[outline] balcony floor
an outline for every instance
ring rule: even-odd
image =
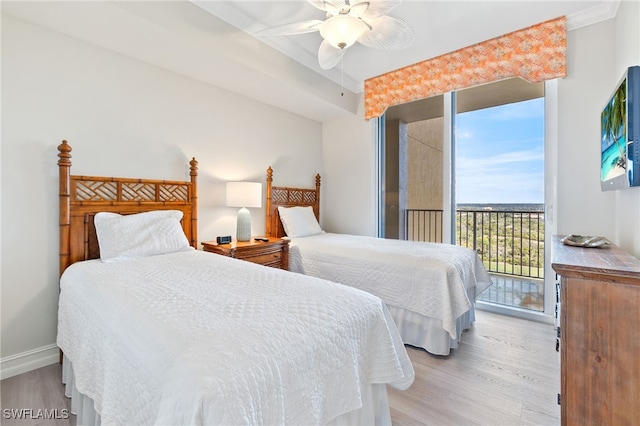
[[[544,281],[541,279],[495,274],[490,274],[494,284],[489,287],[479,298],[479,300],[509,306],[527,309],[540,312],[544,311]]]

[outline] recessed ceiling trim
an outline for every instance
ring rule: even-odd
[[[607,0],[597,5],[582,11],[567,16],[567,30],[570,31],[601,22],[606,20],[615,18],[620,4],[620,0]]]
[[[340,67],[338,67],[328,70],[324,70],[319,66],[317,54],[312,54],[289,38],[284,36],[278,36],[258,37],[254,34],[261,30],[266,29],[255,23],[256,19],[248,15],[233,5],[232,3],[220,1],[214,1],[190,0],[193,4],[214,15],[220,19],[234,26],[239,28],[247,34],[268,45],[288,56],[305,66],[324,76],[335,83],[343,86],[352,92],[359,93],[363,91],[363,82],[358,82],[349,76],[342,73]],[[321,40],[319,38],[318,47]]]

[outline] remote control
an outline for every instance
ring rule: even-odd
[[[254,240],[256,241],[267,242],[270,240],[267,238],[259,237],[255,237]]]

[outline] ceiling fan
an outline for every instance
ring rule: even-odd
[[[399,50],[408,47],[413,41],[414,37],[413,32],[404,21],[386,14],[395,8],[403,0],[307,0],[310,4],[326,13],[325,20],[316,19],[281,25],[260,31],[255,35],[294,35],[319,31],[324,40],[321,44],[318,51],[318,59],[321,69],[331,69],[340,62],[347,48],[357,42],[369,47],[388,50]]]

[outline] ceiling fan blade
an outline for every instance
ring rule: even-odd
[[[308,3],[320,10],[325,11],[324,0],[307,0]]]
[[[339,15],[341,10],[341,6],[333,4],[333,2],[327,1],[325,1],[325,9],[327,13],[328,16],[335,16]]]
[[[345,6],[345,0],[307,0],[307,2],[318,9],[323,11],[328,12],[333,16],[339,13],[341,9]]]
[[[339,49],[334,47],[328,42],[325,39],[321,44],[318,53],[318,58],[319,64],[321,68],[327,70],[332,68],[338,64],[343,56],[346,49]]]
[[[351,2],[352,6],[358,3],[367,1],[370,3],[368,8],[365,14],[366,17],[375,17],[387,14],[397,7],[404,0],[355,0]]]
[[[261,36],[284,35],[291,35],[307,33],[318,31],[320,25],[324,21],[320,20],[310,20],[299,22],[286,24],[278,26],[265,29],[257,32],[256,35]]]
[[[403,49],[411,45],[414,40],[414,33],[405,22],[395,17],[382,15],[376,18],[367,19],[367,22],[372,29],[363,33],[357,41],[366,46],[379,49],[390,50],[398,50]]]
[[[358,18],[364,15],[367,11],[369,7],[370,3],[367,1],[363,1],[353,4],[352,5],[349,11],[349,15],[351,15]]]

